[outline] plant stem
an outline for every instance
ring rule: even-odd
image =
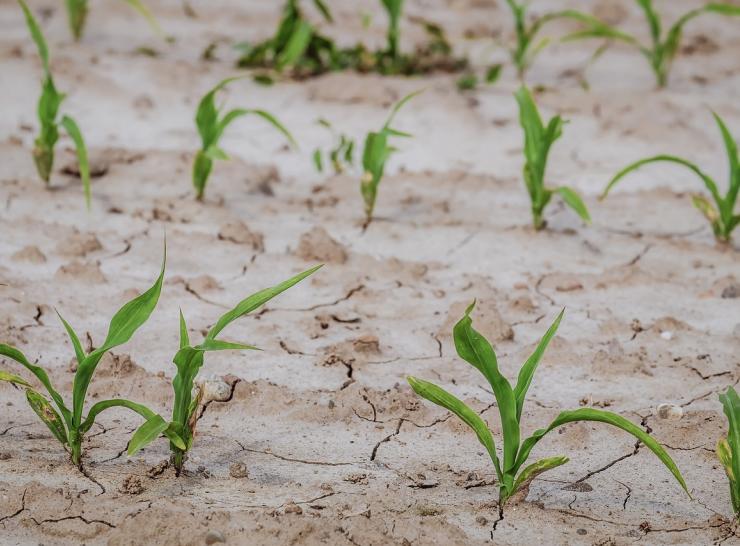
[[[76,434],[71,434],[70,437],[71,459],[72,463],[80,469],[82,468],[81,459],[82,448],[81,447],[81,437]]]
[[[172,447],[172,451],[171,462],[175,470],[175,474],[179,477],[181,473],[184,463],[186,454],[182,450]]]

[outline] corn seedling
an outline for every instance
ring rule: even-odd
[[[520,441],[522,413],[527,391],[548,344],[555,334],[562,318],[563,312],[556,319],[520,370],[514,388],[499,370],[495,352],[489,342],[473,328],[470,314],[474,308],[475,302],[466,311],[464,316],[455,326],[453,332],[454,342],[458,355],[479,370],[489,382],[497,403],[503,434],[503,464],[499,458],[492,434],[484,420],[463,402],[443,389],[429,382],[412,377],[407,379],[414,391],[422,397],[454,413],[473,430],[491,458],[499,484],[499,510],[502,518],[504,504],[518,492],[525,496],[530,483],[539,474],[567,463],[569,459],[563,455],[543,459],[524,467],[533,448],[545,435],[568,423],[582,421],[602,422],[624,430],[635,437],[652,451],[670,471],[684,490],[688,491],[678,468],[659,443],[638,426],[625,418],[611,412],[591,408],[563,411],[545,428],[537,430],[527,439]]]
[[[91,203],[90,172],[85,143],[81,132],[75,120],[66,114],[59,120],[59,109],[65,97],[65,93],[60,93],[56,87],[50,70],[49,51],[46,41],[37,22],[24,0],[18,0],[23,12],[31,35],[37,47],[42,63],[44,74],[42,82],[42,90],[37,107],[37,113],[40,125],[39,133],[35,141],[33,156],[38,174],[49,185],[54,162],[54,150],[59,137],[59,126],[63,128],[73,141],[76,149],[80,176],[83,184],[86,204],[89,210]]]
[[[719,398],[723,406],[724,412],[728,419],[729,427],[727,436],[719,440],[716,450],[719,459],[725,470],[729,481],[732,507],[736,518],[740,518],[740,398],[734,388],[729,387],[725,394],[720,394]]]
[[[75,40],[79,40],[82,36],[86,22],[89,9],[89,0],[65,0],[66,7],[69,25],[72,33]],[[128,4],[147,20],[150,25],[157,34],[164,35],[156,20],[147,7],[139,0],[123,0]]]
[[[254,45],[242,44],[238,46],[243,53],[238,62],[238,66],[249,68],[269,68],[281,72],[287,69],[291,69],[295,77],[305,77],[319,74],[328,70],[340,69],[343,65],[341,53],[331,39],[320,34],[317,29],[305,16],[299,5],[299,0],[287,0],[276,33],[270,39]],[[327,23],[333,22],[332,15],[324,0],[313,0],[314,5]]]
[[[740,188],[740,160],[737,145],[724,122],[717,114],[713,113],[716,122],[722,135],[728,157],[730,173],[728,190],[724,196],[720,194],[717,183],[696,165],[684,159],[670,155],[660,155],[643,159],[629,165],[617,173],[608,184],[600,198],[605,198],[611,189],[626,175],[646,164],[656,162],[669,162],[681,165],[691,170],[700,178],[712,197],[714,204],[706,197],[698,194],[693,196],[693,204],[707,219],[711,225],[716,239],[721,242],[728,242],[731,238],[732,231],[740,224],[740,214],[734,214]]]
[[[146,421],[136,431],[129,442],[128,451],[131,455],[161,434],[166,435],[174,445],[185,446],[183,441],[163,418],[143,405],[124,399],[115,399],[99,401],[92,405],[84,418],[84,409],[87,392],[97,366],[106,352],[129,341],[133,335],[147,320],[156,306],[161,290],[164,273],[164,259],[162,269],[155,283],[145,292],[122,306],[110,321],[107,337],[101,346],[86,354],[77,335],[70,324],[59,314],[60,319],[73,345],[77,366],[73,382],[72,407],[68,407],[60,394],[53,386],[45,370],[41,367],[31,363],[21,351],[7,344],[0,344],[0,355],[16,361],[34,375],[47,391],[49,398],[33,388],[31,384],[20,376],[0,370],[0,379],[25,389],[27,401],[33,410],[49,429],[53,435],[69,452],[72,463],[81,468],[82,444],[85,434],[90,430],[100,412],[113,407],[125,407],[141,415]]]
[[[531,21],[528,20],[529,3],[512,0],[506,0],[514,19],[516,38],[516,45],[510,52],[513,61],[517,69],[518,74],[521,80],[538,54],[551,43],[549,38],[538,39],[537,36],[546,24],[556,20],[563,19],[572,20],[585,25],[587,29],[595,34],[599,30],[609,29],[606,25],[593,16],[574,10],[566,10],[548,13]],[[575,39],[582,36],[583,31],[579,31],[565,36],[563,40]]]
[[[380,0],[388,16],[388,24],[386,46],[378,51],[371,51],[361,44],[346,48],[339,48],[332,39],[320,34],[318,30],[306,17],[299,5],[299,0],[287,0],[276,32],[269,40],[256,44],[238,44],[243,53],[238,62],[239,67],[269,69],[281,74],[290,71],[291,76],[297,79],[314,76],[327,72],[350,69],[358,71],[408,75],[426,73],[437,70],[455,71],[466,67],[467,63],[463,60],[453,58],[451,47],[439,25],[420,19],[412,21],[422,25],[429,37],[429,43],[420,47],[411,55],[403,54],[400,49],[400,28],[403,0]],[[326,23],[333,23],[332,15],[326,3],[321,0],[314,0],[314,5]],[[272,83],[272,75],[262,73],[254,76],[262,83]]]
[[[602,38],[620,41],[638,49],[648,61],[655,75],[658,87],[665,87],[668,81],[671,66],[679,50],[684,28],[687,23],[702,14],[711,13],[728,16],[740,16],[740,7],[731,4],[710,2],[699,8],[694,9],[681,16],[664,35],[661,17],[654,8],[652,0],[636,0],[644,14],[650,30],[651,41],[649,45],[644,45],[635,37],[598,20],[587,29],[570,35],[567,39]]]
[[[314,164],[318,172],[323,172],[325,163],[324,156],[330,162],[335,174],[342,174],[346,169],[354,164],[354,153],[355,141],[343,133],[337,134],[330,122],[324,119],[319,119],[317,123],[330,131],[335,142],[332,148],[325,152],[318,148],[314,151],[313,156]]]
[[[419,90],[406,96],[394,105],[389,116],[380,131],[368,133],[365,140],[362,158],[363,173],[360,188],[362,197],[364,202],[365,218],[363,229],[367,228],[372,219],[379,185],[383,177],[386,163],[389,158],[397,149],[389,144],[389,137],[412,137],[409,133],[398,131],[390,126],[400,108],[423,91]]]
[[[264,119],[285,136],[291,144],[296,145],[293,137],[283,125],[273,116],[264,110],[235,108],[221,116],[215,102],[217,93],[231,82],[240,78],[227,78],[210,90],[200,101],[195,118],[196,125],[201,138],[201,148],[196,154],[193,165],[192,178],[197,200],[202,200],[209,176],[212,169],[214,160],[225,160],[229,157],[219,146],[219,142],[227,126],[240,117],[250,114],[256,115]]]
[[[317,271],[322,266],[316,266],[273,287],[262,290],[244,299],[232,309],[220,317],[213,327],[208,331],[203,342],[198,345],[191,345],[184,316],[180,312],[180,347],[173,360],[177,368],[177,372],[172,382],[175,395],[171,429],[177,431],[179,437],[184,441],[184,445],[175,441],[170,443],[172,457],[171,461],[178,475],[182,470],[187,454],[193,443],[196,425],[202,408],[200,407],[203,391],[197,388],[197,394],[193,395],[196,377],[204,362],[205,353],[210,351],[231,350],[254,350],[254,346],[217,339],[222,330],[234,321],[253,311],[283,292]]]
[[[475,72],[469,72],[458,78],[456,85],[460,91],[468,91],[476,89],[481,82],[487,85],[492,85],[499,79],[502,67],[502,64],[496,64],[489,67],[481,79]]]
[[[562,134],[563,121],[560,116],[556,116],[549,121],[547,126],[543,125],[539,112],[530,92],[526,87],[521,87],[515,95],[520,111],[520,122],[525,135],[525,144],[524,148],[525,162],[523,173],[525,183],[530,197],[534,228],[540,230],[546,226],[543,214],[554,193],[558,194],[566,205],[573,209],[585,222],[590,222],[590,217],[585,205],[576,191],[566,186],[550,189],[545,186],[545,173],[549,151],[552,145]]]

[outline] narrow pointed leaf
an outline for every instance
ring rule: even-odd
[[[561,186],[553,190],[560,195],[564,202],[582,218],[585,222],[590,223],[591,219],[588,211],[579,194],[569,187]]]
[[[66,115],[62,117],[61,124],[65,129],[74,142],[78,160],[78,166],[83,186],[86,204],[88,211],[91,207],[91,190],[90,171],[87,150],[82,134],[76,122],[70,117]]]
[[[156,439],[168,428],[168,424],[160,415],[154,415],[138,428],[133,435],[129,442],[126,455],[131,456]]]
[[[0,370],[0,381],[9,382],[15,385],[26,387],[32,387],[26,380],[19,376],[6,371]]]
[[[78,365],[83,361],[85,357],[85,353],[80,342],[79,338],[74,330],[68,322],[61,315],[58,310],[55,310],[67,333],[72,343],[75,353],[76,358]]]
[[[486,424],[480,416],[463,402],[445,390],[429,382],[409,376],[407,380],[414,391],[420,396],[452,412],[470,427],[476,434],[480,442],[486,449],[495,467],[498,478],[502,482],[502,474],[498,457],[496,451],[493,437]]]

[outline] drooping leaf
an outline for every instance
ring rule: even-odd
[[[68,444],[67,434],[64,421],[50,403],[43,395],[32,389],[28,388],[26,391],[26,397],[29,404],[33,410],[38,416],[47,426],[54,436],[64,445]]]
[[[15,385],[26,387],[32,387],[26,380],[19,376],[6,371],[0,370],[0,381],[9,382]]]
[[[582,218],[585,222],[590,223],[591,219],[588,211],[579,194],[574,190],[565,186],[561,186],[553,190],[560,195],[564,202]]]
[[[49,53],[47,44],[38,23],[24,0],[18,0],[24,14],[28,28],[37,47],[40,58],[41,58],[44,70],[47,75],[50,73],[49,64]]]
[[[32,373],[33,373],[45,388],[61,412],[67,425],[71,424],[71,414],[66,407],[62,398],[59,394],[53,387],[45,370],[38,366],[31,364],[22,352],[14,347],[6,344],[0,344],[0,355],[10,358],[21,364]]]
[[[567,463],[570,458],[561,456],[542,459],[524,468],[517,477],[511,490],[509,498],[524,488],[528,488],[531,483],[536,477],[545,472],[552,469]]]
[[[138,428],[130,439],[127,450],[127,455],[131,456],[156,439],[168,428],[168,424],[160,415],[154,415]]]
[[[580,408],[580,409],[561,412],[547,428],[538,430],[531,436],[522,442],[516,461],[515,469],[519,468],[526,462],[533,447],[549,432],[567,423],[582,421],[592,421],[606,423],[626,431],[644,444],[655,454],[674,476],[684,490],[690,495],[684,480],[676,464],[658,442],[641,428],[630,421],[614,413],[591,408]]]
[[[494,465],[499,481],[503,481],[500,463],[496,451],[493,437],[487,425],[479,415],[456,397],[438,386],[423,380],[410,376],[406,379],[416,393],[426,399],[452,412],[470,427],[476,434],[480,442],[486,449]]]

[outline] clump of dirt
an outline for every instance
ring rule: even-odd
[[[306,261],[325,263],[344,264],[347,260],[348,255],[346,249],[334,239],[329,234],[323,227],[316,226],[309,231],[301,235],[298,246],[296,250],[296,255]]]

